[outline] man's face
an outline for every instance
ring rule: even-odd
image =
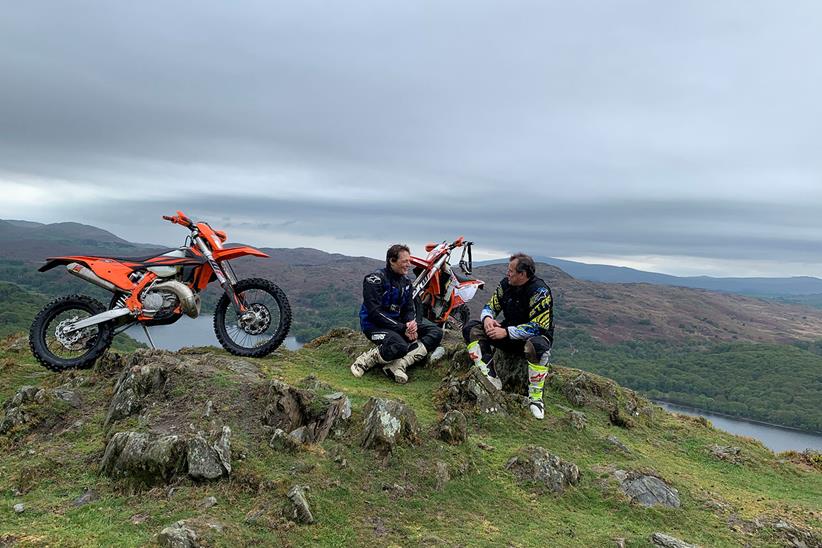
[[[399,275],[404,276],[406,275],[409,269],[411,263],[410,258],[410,253],[403,250],[401,250],[398,257],[399,258],[390,260],[390,265],[393,272]]]
[[[515,260],[510,261],[508,266],[507,273],[507,278],[511,286],[520,286],[525,284],[528,280],[527,274],[524,272],[517,272],[516,270],[518,259],[513,259]]]

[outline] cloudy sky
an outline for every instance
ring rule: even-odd
[[[132,241],[179,244],[184,234],[158,218],[179,209],[227,230],[232,240],[274,247],[312,247],[355,255],[382,256],[387,245],[400,240],[418,248],[423,242],[464,236],[475,241],[481,257],[497,257],[511,251],[630,266],[677,275],[822,275],[822,62],[822,3],[811,1],[496,1],[469,0],[244,2],[34,2],[6,3],[0,27],[0,218],[52,222],[72,220],[100,226]]]

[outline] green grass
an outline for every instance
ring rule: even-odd
[[[755,441],[742,439],[656,409],[651,419],[630,430],[610,426],[605,412],[584,407],[589,427],[579,432],[568,426],[560,406],[571,407],[561,393],[546,391],[547,419],[539,423],[527,416],[468,415],[470,438],[464,445],[450,446],[431,438],[430,432],[439,417],[431,398],[445,372],[444,368],[413,369],[409,385],[396,385],[377,372],[355,380],[348,371],[347,340],[334,339],[320,346],[293,352],[283,349],[264,359],[250,360],[267,376],[293,384],[311,374],[350,396],[354,410],[352,428],[345,437],[294,455],[275,452],[262,440],[235,429],[232,444],[234,473],[229,481],[201,485],[182,479],[169,497],[167,487],[136,491],[96,474],[105,444],[102,425],[115,378],[79,371],[91,384],[79,388],[85,403],[81,410],[62,409],[62,425],[47,432],[35,429],[17,438],[0,438],[0,539],[15,537],[24,545],[90,546],[95,545],[140,546],[150,542],[153,535],[176,520],[201,518],[219,521],[225,528],[207,539],[212,545],[377,546],[456,545],[473,546],[608,546],[616,536],[626,538],[629,546],[648,546],[651,533],[661,531],[704,546],[772,546],[779,542],[764,531],[750,536],[727,526],[727,514],[710,508],[710,501],[721,501],[746,520],[761,516],[783,516],[798,525],[819,530],[822,501],[822,474],[785,462]],[[372,396],[401,399],[414,409],[421,426],[421,443],[415,447],[402,447],[385,463],[358,444],[362,405]],[[520,485],[503,466],[512,454],[527,444],[539,445],[581,467],[582,482],[562,495],[544,493],[534,485]],[[676,510],[639,508],[628,504],[618,492],[610,469],[653,470],[679,490],[683,506]],[[29,355],[0,352],[0,406],[23,384],[57,387],[76,373],[53,374],[36,365]],[[317,523],[310,526],[290,526],[277,515],[288,489],[296,483],[310,486],[309,498]],[[747,462],[738,466],[713,459],[706,448],[713,443],[741,446]],[[222,370],[209,382],[212,390],[237,391],[236,382]],[[633,450],[631,456],[608,451],[604,439],[612,433]],[[451,479],[438,491],[434,472],[437,460],[447,463]],[[72,502],[90,487],[101,499],[76,509]],[[219,501],[213,509],[201,509],[199,501],[213,494]],[[35,478],[21,497],[12,494],[28,476]],[[11,507],[22,502],[27,511],[15,515]],[[140,423],[131,419],[114,430]],[[495,447],[492,452],[480,448],[479,442]]]

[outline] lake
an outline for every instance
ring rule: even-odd
[[[174,351],[184,347],[191,347],[210,346],[221,347],[213,329],[213,315],[202,315],[193,319],[185,316],[172,325],[150,327],[149,332],[157,348]],[[136,340],[149,345],[141,326],[133,326],[124,332]],[[303,346],[292,335],[285,339],[283,346],[291,350],[297,350]]]
[[[754,438],[759,440],[767,447],[776,452],[791,450],[802,451],[806,449],[822,450],[822,436],[798,430],[765,424],[742,419],[725,416],[660,401],[654,402],[669,411],[694,416],[702,416],[710,420],[714,427],[730,433]]]

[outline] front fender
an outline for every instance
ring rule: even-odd
[[[248,246],[240,246],[231,248],[216,250],[213,251],[213,258],[218,261],[229,260],[244,256],[252,256],[266,258],[270,257],[267,254],[255,248]]]

